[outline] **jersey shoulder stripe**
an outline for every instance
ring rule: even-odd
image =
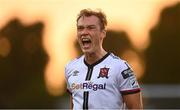
[[[116,56],[113,54],[111,54],[111,57],[114,59],[110,59],[114,61],[114,65],[119,69],[119,74],[120,72],[123,78],[124,79],[125,79],[134,75],[133,70],[129,64],[128,65],[127,61],[123,60],[117,56]]]
[[[124,65],[124,64],[126,61],[117,56],[112,53],[111,52],[110,56],[115,63],[120,66]]]
[[[120,58],[112,53],[109,55],[114,59],[120,59]]]

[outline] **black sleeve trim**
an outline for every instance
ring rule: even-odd
[[[66,91],[71,95],[73,94],[67,89]]]
[[[139,88],[131,90],[129,90],[121,91],[122,96],[123,95],[134,94],[140,92],[142,90]]]

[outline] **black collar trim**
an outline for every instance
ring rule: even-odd
[[[110,55],[110,52],[109,52],[100,59],[96,62],[92,64],[88,64],[85,60],[85,59],[84,57],[84,62],[86,66],[91,67],[93,67],[101,62]]]

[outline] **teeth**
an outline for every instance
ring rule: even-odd
[[[89,35],[84,36],[84,34],[81,38],[81,40],[83,44],[86,43],[91,43],[91,40]]]
[[[89,41],[91,40],[87,38],[83,38],[82,41]]]

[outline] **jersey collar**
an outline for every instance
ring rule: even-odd
[[[91,67],[93,67],[101,62],[110,55],[110,52],[106,52],[108,53],[105,55],[100,59],[94,63],[92,64],[88,64],[85,60],[85,59],[84,57],[84,62],[86,66]]]

